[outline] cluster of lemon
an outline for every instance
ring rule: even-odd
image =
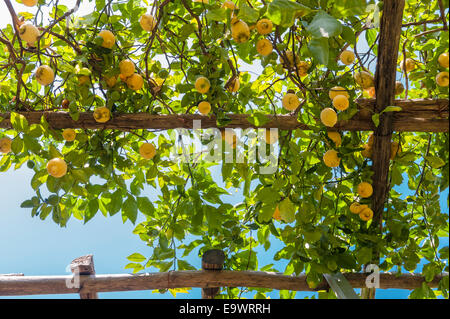
[[[373,217],[373,211],[369,206],[365,204],[361,204],[357,202],[355,202],[350,205],[350,209],[351,213],[355,214],[359,214],[359,216],[363,221],[367,221],[372,219]],[[357,190],[358,195],[362,198],[368,198],[372,196],[373,192],[373,188],[371,184],[367,182],[363,182],[358,185]]]
[[[413,71],[416,67],[416,62],[412,59],[410,58],[406,58],[400,62],[400,69],[405,73]],[[437,74],[437,75],[435,79],[438,86],[445,87],[449,86],[449,75],[448,71],[442,71]],[[440,54],[437,61],[442,68],[449,68],[449,53],[447,52],[443,52],[445,53]]]

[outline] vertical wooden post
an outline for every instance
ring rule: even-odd
[[[401,33],[403,12],[405,4],[405,0],[385,0],[384,3],[380,25],[379,44],[375,80],[376,101],[375,112],[379,113],[384,110],[387,106],[393,105],[395,94],[396,71],[400,38]],[[391,141],[393,130],[393,116],[392,112],[387,112],[380,115],[380,119],[379,124],[374,133],[373,158],[373,184],[372,209],[374,213],[373,220],[371,227],[376,233],[381,235],[382,222],[385,203],[389,190],[388,179],[390,163]],[[362,288],[361,292],[362,298],[375,299],[375,288]],[[379,252],[375,250],[373,263],[379,263]]]
[[[225,260],[225,255],[223,251],[219,249],[213,249],[205,252],[202,257],[202,269],[208,271],[219,271],[223,269],[223,265]],[[202,299],[213,299],[218,293],[221,287],[209,287],[202,289]]]
[[[85,276],[95,275],[95,271],[93,259],[93,255],[92,254],[86,255],[75,259],[71,262],[70,267],[71,270],[74,275]],[[95,292],[87,292],[83,291],[82,281],[80,276],[81,291],[80,289],[80,299],[98,299],[98,294]]]

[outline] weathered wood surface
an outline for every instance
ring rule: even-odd
[[[163,273],[102,275],[86,276],[82,279],[84,290],[89,291],[104,292],[146,290],[192,287],[206,288],[213,287],[262,287],[281,290],[308,291],[313,291],[306,282],[306,275],[292,276],[275,273],[252,271],[223,271],[172,271]],[[78,289],[68,288],[65,283],[73,276],[0,276],[0,295],[12,296],[17,295],[33,295],[78,293]],[[380,278],[380,289],[387,289],[393,288],[410,290],[420,287],[425,278],[418,274],[401,274],[381,273]],[[343,273],[353,288],[363,288],[368,274],[360,273]],[[435,277],[428,285],[433,288],[438,287],[439,281],[449,273]]]
[[[202,269],[209,271],[219,271],[223,269],[225,259],[225,255],[223,251],[219,249],[212,249],[205,252],[202,257]],[[220,292],[220,287],[212,287],[208,288],[202,288],[202,299],[212,299]]]
[[[114,114],[111,120],[106,123],[97,123],[93,118],[92,112],[86,112],[80,113],[79,121],[73,121],[69,113],[60,111],[56,112],[30,111],[32,112],[18,112],[25,116],[30,124],[39,123],[44,115],[51,128],[56,129],[72,128],[89,129],[115,129],[125,131],[140,129],[146,129],[163,130],[179,128],[193,129],[193,120],[201,120],[201,128],[218,128],[216,118],[195,114],[181,114],[153,115],[148,113]],[[392,120],[393,131],[426,132],[449,132],[449,126],[448,114],[449,114],[448,100],[444,99],[432,100],[394,100],[391,105],[401,106],[403,110],[399,112],[393,112],[389,113]],[[374,99],[358,99],[356,102],[360,111],[351,120],[339,121],[333,129],[345,131],[371,131],[376,130],[371,118],[376,103]],[[285,130],[301,129],[310,130],[309,125],[298,122],[296,115],[267,115],[269,121],[260,128],[277,128]],[[248,121],[250,114],[228,114],[227,116],[231,121],[225,126],[231,128],[257,128]],[[0,128],[12,128],[9,113],[1,114]],[[312,125],[321,125],[319,120]]]
[[[73,260],[70,265],[70,268],[74,276],[79,276],[83,276],[83,280],[87,276],[95,275],[95,270],[93,258],[92,254],[79,257]],[[83,285],[82,277],[80,277],[80,282],[81,286],[80,293],[80,299],[98,299],[98,294],[94,291],[87,291]]]

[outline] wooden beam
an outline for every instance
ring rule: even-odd
[[[75,259],[70,263],[70,268],[74,276],[80,276],[80,282],[81,286],[80,293],[80,299],[98,299],[98,294],[94,291],[87,291],[83,284],[82,278],[86,278],[86,276],[95,276],[95,269],[93,259],[93,255],[89,254],[91,255],[86,255]]]
[[[394,105],[397,63],[405,0],[385,0],[380,25],[377,62],[375,76],[375,84],[376,98],[374,109],[375,113],[381,113],[386,107]],[[373,193],[372,198],[373,222],[371,227],[381,234],[382,221],[386,198],[389,191],[388,177],[390,164],[390,149],[392,134],[394,130],[394,112],[385,112],[380,115],[379,120],[379,124],[374,131],[373,156],[373,164],[372,168],[374,173],[372,179]],[[375,299],[375,288],[365,288],[361,292],[362,298]],[[375,250],[373,263],[379,264],[379,253]]]
[[[298,276],[290,276],[277,273],[254,271],[233,271],[224,270],[220,271],[174,271],[162,273],[132,274],[123,274],[83,276],[83,288],[87,291],[105,292],[147,290],[192,287],[206,288],[211,287],[261,287],[280,290],[305,291],[317,291],[308,286],[305,273]],[[80,289],[68,288],[65,282],[73,276],[0,276],[0,295],[7,296],[58,294],[78,293]],[[421,274],[406,274],[380,273],[380,289],[406,289],[411,290],[421,286],[425,279]],[[360,273],[343,273],[353,288],[364,288],[368,274]],[[427,283],[428,287],[434,288],[438,287],[440,281],[444,276],[448,276],[448,272],[441,275],[437,275],[432,281]]]
[[[206,271],[216,272],[222,270],[225,259],[225,255],[223,251],[219,249],[213,249],[205,252],[202,257],[202,269]],[[202,289],[202,299],[213,299],[218,293],[221,287],[209,287]]]
[[[193,129],[193,120],[201,120],[201,128],[218,128],[216,118],[195,114],[183,114],[155,115],[147,113],[119,114],[113,114],[113,118],[106,123],[98,123],[93,119],[92,112],[81,112],[78,121],[73,121],[68,112],[55,112],[33,111],[31,112],[19,112],[25,116],[30,124],[39,124],[43,115],[52,129],[76,128],[83,129],[115,129],[125,131],[140,129],[165,130],[169,129],[182,128]],[[392,126],[395,131],[422,132],[449,132],[448,107],[448,99],[430,100],[396,100],[389,104],[401,106],[404,110],[400,112],[392,112]],[[352,119],[338,122],[331,130],[354,131],[371,131],[376,130],[371,118],[377,102],[372,99],[357,99],[356,103],[359,111]],[[298,121],[296,115],[266,115],[269,121],[260,128],[278,128],[284,130],[291,130],[298,129],[307,130],[312,129],[307,125]],[[227,114],[230,122],[225,126],[231,128],[257,128],[248,121],[250,114]],[[12,128],[10,120],[10,113],[1,113],[0,118],[4,118],[0,123],[0,128]],[[321,126],[320,122],[317,118],[317,122],[310,124],[316,126]]]

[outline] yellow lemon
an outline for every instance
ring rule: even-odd
[[[156,149],[154,145],[150,143],[144,143],[140,146],[139,151],[140,155],[145,159],[152,159],[156,154]]]
[[[400,63],[400,69],[404,72],[410,72],[414,70],[415,68],[415,61],[413,59],[409,58],[407,58],[404,62],[402,58],[402,61]]]
[[[363,221],[367,221],[372,219],[373,217],[373,213],[372,209],[368,208],[363,209],[359,214],[359,216]]]
[[[292,51],[288,50],[285,53],[287,61],[286,62],[282,55],[280,55],[280,63],[284,65],[286,67],[292,67],[300,63],[300,58],[298,54],[295,55],[295,64],[294,61],[294,54]]]
[[[343,95],[348,98],[350,98],[350,97],[346,89],[342,87],[337,86],[332,88],[331,88],[329,92],[329,96],[332,101],[337,95]]]
[[[338,147],[340,146],[342,141],[341,136],[338,132],[327,132],[328,137],[335,143],[336,147]]]
[[[63,159],[59,158],[53,158],[47,163],[46,167],[49,175],[54,176],[52,177],[58,178],[63,177],[67,172],[67,165],[65,161]]]
[[[325,108],[325,109],[321,111],[320,115],[320,119],[323,124],[328,127],[333,127],[337,122],[337,115],[335,111],[333,109],[329,108]]]
[[[94,110],[93,116],[96,122],[100,123],[104,123],[110,120],[110,115],[111,117],[110,111],[107,107],[103,106],[105,107],[100,107]]]
[[[368,88],[374,87],[374,79],[372,75],[368,72],[364,71],[359,71],[354,74],[354,79],[356,83],[364,89],[370,89]]]
[[[111,88],[115,86],[117,82],[117,76],[112,76],[110,77],[105,77],[105,81],[107,85],[107,86]]]
[[[0,153],[6,154],[10,152],[11,151],[11,147],[12,141],[10,138],[6,137],[0,139]]]
[[[235,42],[240,43],[244,43],[248,41],[250,37],[250,30],[247,24],[243,21],[239,19],[234,18],[231,22],[231,35]]]
[[[64,129],[62,133],[63,139],[70,142],[75,140],[76,136],[76,133],[74,129],[70,129]]]
[[[399,81],[396,81],[395,88],[395,95],[399,95],[403,93],[404,89],[404,85]]]
[[[256,25],[257,32],[262,35],[264,35],[268,34],[272,32],[273,24],[271,20],[267,19],[264,18],[264,19],[259,20]]]
[[[447,72],[440,72],[436,77],[436,82],[439,86],[444,87],[450,86],[449,85],[449,73]]]
[[[376,95],[375,87],[371,87],[365,90],[369,96],[370,98],[374,98]]]
[[[340,163],[340,159],[341,160],[338,155],[338,152],[334,150],[329,150],[324,154],[323,159],[324,162],[327,167],[338,167]]]
[[[54,72],[50,67],[46,65],[42,65],[37,69],[35,74],[37,82],[40,84],[45,86],[51,84],[54,80],[55,76]]]
[[[35,6],[38,2],[38,0],[22,0],[22,3],[26,6],[31,7]]]
[[[89,82],[89,78],[90,80],[89,76],[83,75],[82,75],[78,77],[78,81],[80,85],[83,85]]]
[[[357,188],[357,192],[362,198],[366,198],[370,197],[373,193],[373,188],[371,184],[366,182],[363,182],[359,184]]]
[[[450,53],[446,52],[441,54],[440,55],[438,59],[438,63],[442,66],[441,67],[445,68],[449,68],[449,54]]]
[[[353,63],[355,59],[355,53],[349,50],[344,50],[340,55],[340,60],[343,64],[348,65],[352,64]]]
[[[232,1],[227,0],[229,1],[224,1],[223,5],[222,3],[222,8],[227,8],[233,10],[238,10],[238,6]]]
[[[136,91],[141,89],[143,86],[144,81],[142,76],[136,73],[127,78],[126,82],[128,87],[132,90]]]
[[[333,100],[333,106],[337,109],[341,111],[342,111],[346,110],[349,106],[349,102],[347,97],[343,95],[337,95]]]
[[[359,203],[355,202],[350,205],[350,209],[351,213],[355,214],[359,214],[361,210],[361,205]]]
[[[139,22],[144,31],[150,32],[154,29],[156,25],[156,21],[152,15],[150,14],[145,14],[141,16]]]
[[[135,66],[133,62],[131,60],[127,59],[123,60],[119,63],[120,74],[124,76],[126,78],[134,74],[135,70]]]
[[[261,55],[263,56],[267,56],[272,53],[273,49],[273,46],[271,42],[267,39],[259,39],[256,45],[257,52]]]
[[[309,68],[310,66],[307,62],[303,61],[299,61],[301,62],[297,63],[297,75],[300,77],[305,77],[308,73]]]
[[[210,103],[206,101],[203,101],[198,104],[198,109],[201,114],[206,115],[211,111],[211,105]]]
[[[37,27],[36,27],[30,23],[25,23],[20,26],[19,31],[19,37],[24,41],[28,43],[29,45],[34,46],[34,44],[37,40],[40,34],[40,33]]]
[[[103,30],[97,35],[101,37],[102,37],[103,41],[102,43],[102,47],[111,49],[114,46],[115,42],[115,37],[113,33],[111,31],[107,30]]]
[[[208,92],[210,88],[210,81],[205,77],[201,76],[197,78],[195,84],[195,88],[199,93],[204,94]]]
[[[283,107],[287,110],[292,111],[296,110],[300,104],[300,103],[299,99],[297,95],[293,93],[288,93],[283,97],[282,102]]]

